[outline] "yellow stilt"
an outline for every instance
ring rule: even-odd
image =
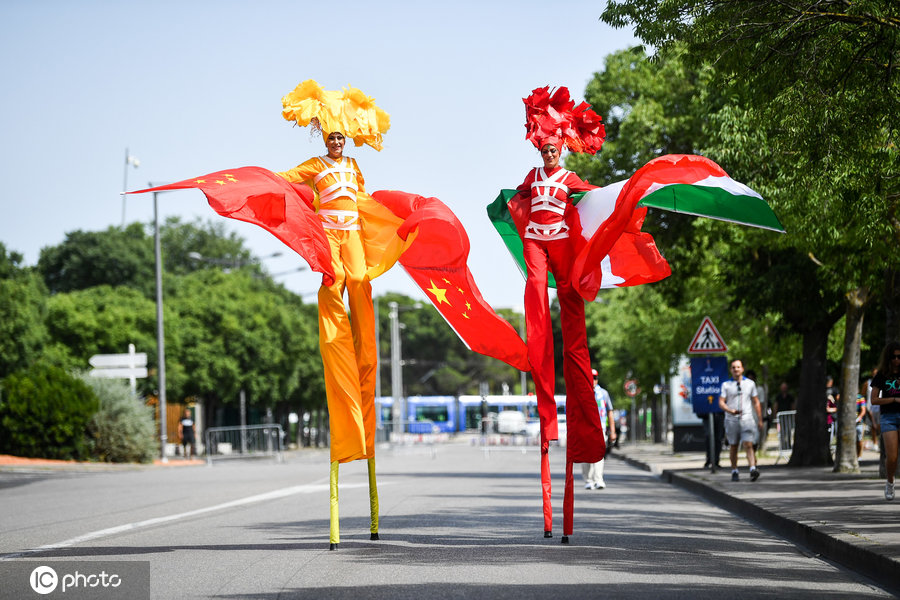
[[[330,550],[334,550],[338,549],[339,540],[339,518],[338,495],[338,475],[339,465],[338,461],[331,462],[330,477]]]
[[[370,540],[379,540],[378,531],[379,507],[375,468],[375,461],[374,457],[369,457],[368,462],[369,492],[370,498],[370,512],[371,516],[370,533],[371,531]]]

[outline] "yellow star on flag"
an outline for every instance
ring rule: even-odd
[[[431,292],[435,297],[435,298],[439,305],[441,302],[450,303],[446,298],[446,289],[440,288],[437,287],[433,280],[430,280],[432,286],[427,291]]]
[[[226,182],[221,180],[216,180],[215,184],[216,183],[220,185],[226,185]]]
[[[194,181],[198,184],[206,183],[206,180],[204,179],[198,179]]]

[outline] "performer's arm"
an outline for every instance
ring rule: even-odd
[[[358,193],[365,193],[365,185],[364,178],[359,167],[355,159],[350,158],[356,174],[358,189]]]
[[[533,168],[528,174],[525,179],[523,183],[516,187],[516,189],[520,195],[530,195],[531,185],[535,179],[535,171]]]
[[[570,172],[570,174],[566,179],[566,184],[569,188],[570,193],[588,191],[599,187],[582,180],[577,174]]]
[[[283,172],[275,173],[292,183],[304,183],[310,180],[323,169],[317,156],[313,157],[294,168]]]

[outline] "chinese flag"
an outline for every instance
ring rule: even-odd
[[[371,196],[403,221],[396,231],[397,239],[403,242],[402,252],[399,256],[400,263],[470,350],[501,360],[522,371],[530,371],[525,344],[513,327],[498,315],[482,297],[466,264],[470,247],[467,235],[460,221],[448,207],[436,198],[427,198],[399,191],[376,191]]]
[[[217,172],[174,183],[128,193],[139,193],[194,188],[203,192],[210,206],[220,215],[254,224],[267,230],[300,255],[307,261],[311,269],[323,274],[323,285],[331,285],[334,280],[334,272],[331,265],[330,250],[319,218],[312,208],[314,193],[308,186],[291,184],[271,171],[258,167],[243,167],[235,169]]]

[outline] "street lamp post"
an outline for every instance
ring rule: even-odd
[[[402,400],[402,375],[400,329],[399,318],[399,307],[397,302],[389,302],[389,313],[391,325],[391,381],[394,412],[395,432],[399,435],[403,433],[404,429],[405,406],[401,406]]]
[[[132,166],[137,169],[140,165],[140,160],[129,153],[129,149],[125,148],[125,160],[123,178],[122,210],[122,228],[124,228],[126,223],[126,209],[127,189],[128,167]]]
[[[164,323],[163,315],[162,268],[160,232],[158,213],[158,205],[157,196],[159,192],[153,192],[154,214],[154,225],[156,296],[158,357],[158,373],[160,421],[161,462],[166,463],[167,459],[166,450],[167,446],[166,383]],[[149,187],[154,187],[153,183],[149,183]]]

